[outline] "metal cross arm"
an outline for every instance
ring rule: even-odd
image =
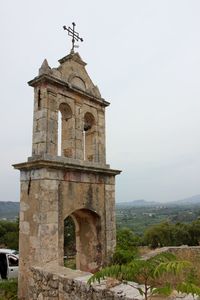
[[[75,27],[76,25],[73,21],[72,26],[73,24],[73,28],[69,27],[67,28],[64,24],[63,29],[68,31],[68,35],[72,37],[72,46],[71,53],[74,53],[74,48],[77,48],[78,46],[79,45],[75,45],[75,41],[79,41],[79,39],[82,43],[83,41],[83,40],[80,36],[79,38],[79,33],[75,31]]]

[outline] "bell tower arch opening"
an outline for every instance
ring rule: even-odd
[[[59,109],[58,114],[58,132],[57,136],[58,134],[57,147],[57,155],[60,156],[62,155],[62,146],[61,148],[62,142],[62,115]]]
[[[59,105],[58,118],[58,156],[62,156],[71,157],[73,156],[73,145],[72,138],[73,140],[72,130],[73,126],[72,121],[72,111],[70,106],[66,103],[62,103]]]
[[[96,135],[95,128],[95,119],[93,115],[91,113],[87,112],[84,116],[84,130],[83,134],[84,138],[84,160],[89,161],[95,161],[96,156],[97,158],[97,153],[94,153],[97,151],[96,142],[96,138],[95,133]]]

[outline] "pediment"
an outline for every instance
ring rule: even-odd
[[[98,88],[92,81],[85,68],[86,64],[82,59],[79,54],[80,53],[72,53],[68,55],[59,60],[60,64],[60,66],[56,69],[51,69],[54,70],[56,76],[57,75],[59,70],[59,75],[60,79],[68,83],[72,86],[90,94],[96,97],[101,97],[101,95]]]

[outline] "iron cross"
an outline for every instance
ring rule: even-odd
[[[82,43],[83,41],[83,40],[80,36],[79,38],[79,33],[75,31],[75,27],[76,25],[73,21],[72,26],[73,24],[73,28],[69,27],[67,28],[64,24],[63,29],[68,31],[68,35],[72,37],[72,46],[71,53],[74,53],[74,48],[76,48],[79,46],[75,45],[75,41],[79,41],[79,39]]]

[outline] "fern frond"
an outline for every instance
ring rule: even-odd
[[[107,277],[118,278],[116,279],[120,278],[121,274],[121,265],[111,265],[113,266],[106,267],[96,273],[89,278],[88,283],[89,284],[94,283],[92,282],[98,281],[100,284],[101,279],[105,279]]]
[[[185,269],[191,267],[191,263],[187,261],[171,261],[167,262],[164,262],[159,264],[155,269],[154,274],[155,278],[157,278],[161,276],[166,273],[171,273],[175,275],[179,274]]]
[[[155,288],[152,289],[152,291],[151,295],[159,295],[168,296],[172,293],[173,289],[171,285],[168,283],[163,287]]]
[[[175,261],[177,260],[176,256],[172,253],[168,252],[164,252],[162,253],[161,253],[149,259],[148,261],[152,263],[157,265],[158,264],[164,262]]]
[[[200,287],[199,287],[192,283],[188,282],[184,282],[180,284],[179,284],[177,288],[177,291],[182,293],[191,294],[192,294],[193,298],[195,295],[200,296]]]

